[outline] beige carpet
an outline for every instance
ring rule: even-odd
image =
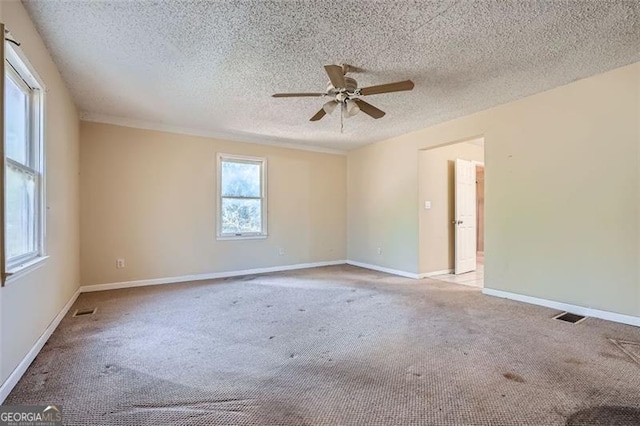
[[[640,366],[634,358],[640,359],[640,329],[595,319],[572,324],[550,319],[557,311],[482,295],[477,289],[428,280],[415,281],[347,266],[340,266],[248,277],[82,294],[72,309],[98,307],[95,316],[67,316],[4,404],[61,404],[66,425],[520,425],[640,424]],[[630,343],[616,345],[611,339]]]

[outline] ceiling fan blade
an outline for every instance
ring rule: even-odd
[[[384,116],[387,113],[360,99],[354,99],[354,100],[362,112],[363,112],[375,119],[378,119]]]
[[[289,97],[320,97],[325,95],[325,93],[277,93],[272,95],[272,97],[276,98]]]
[[[324,109],[320,109],[310,120],[311,121],[317,121],[324,117],[326,114],[325,110]]]
[[[325,65],[324,67],[328,75],[333,86],[338,89],[347,87],[344,76],[344,72],[342,67],[337,65]]]
[[[406,80],[399,82],[372,86],[360,89],[360,95],[366,96],[367,95],[404,91],[412,90],[414,87],[414,83],[410,80]]]
[[[342,64],[343,72],[343,74],[352,73],[361,73],[366,71],[362,68],[347,64]]]

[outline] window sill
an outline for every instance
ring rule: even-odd
[[[216,240],[220,241],[231,240],[250,240],[265,239],[269,236],[265,234],[262,235],[257,235],[235,236],[218,236],[217,235]]]
[[[42,266],[49,257],[50,256],[40,256],[36,258],[21,264],[13,267],[7,271],[7,277],[5,283],[7,284],[20,278],[32,271],[37,269]]]

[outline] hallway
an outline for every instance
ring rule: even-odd
[[[477,267],[475,271],[457,275],[455,274],[447,274],[430,277],[432,279],[456,284],[460,284],[473,287],[482,288],[484,287],[484,258],[483,254],[478,254],[477,259]]]

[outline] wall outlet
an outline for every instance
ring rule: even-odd
[[[284,248],[279,248],[278,251],[278,255],[281,256],[285,255],[286,253]]]
[[[377,254],[380,255],[382,254],[382,249],[383,248],[379,247],[377,249]]]
[[[119,269],[125,268],[125,260],[123,259],[117,259],[116,262],[116,268]]]

